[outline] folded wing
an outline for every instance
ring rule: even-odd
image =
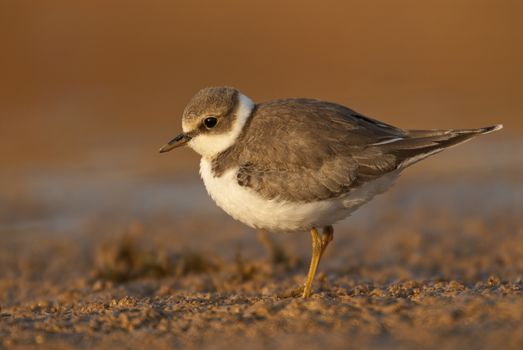
[[[500,127],[464,130],[403,130],[364,116],[340,105],[314,100],[281,100],[265,104],[259,105],[248,132],[242,134],[235,147],[235,163],[240,165],[237,175],[238,183],[255,191],[265,198],[295,201],[316,201],[337,197],[395,170],[404,168],[418,161],[447,148],[466,141],[477,135],[493,131]]]

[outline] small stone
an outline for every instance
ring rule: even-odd
[[[500,285],[501,283],[501,281],[499,277],[492,275],[488,278],[488,280],[487,282],[490,287],[495,287]]]
[[[92,287],[93,291],[97,291],[96,292],[100,291],[104,289],[104,285],[103,281],[99,280],[97,280],[93,285]]]
[[[35,340],[36,344],[40,345],[44,343],[45,340],[43,336],[41,335],[37,335],[35,338]]]

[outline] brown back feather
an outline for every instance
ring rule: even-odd
[[[237,175],[238,183],[255,191],[266,199],[280,199],[292,201],[315,201],[337,197],[381,176],[402,167],[410,159],[427,155],[465,141],[485,131],[485,129],[465,130],[450,130],[406,131],[364,116],[343,106],[332,103],[307,99],[285,99],[257,105],[236,143],[213,159],[213,172],[217,177],[229,169],[239,167]],[[374,144],[400,138],[401,140],[379,145]]]

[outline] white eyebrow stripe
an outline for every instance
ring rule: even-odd
[[[397,141],[404,140],[404,138],[394,138],[390,139],[375,143],[371,144],[372,145],[382,145],[395,142]]]

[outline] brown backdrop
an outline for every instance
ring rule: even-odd
[[[76,160],[93,154],[150,151],[152,155],[160,145],[179,130],[182,107],[196,90],[207,85],[234,85],[257,101],[281,97],[297,96],[314,97],[337,101],[376,118],[408,128],[471,127],[501,122],[506,125],[505,135],[523,130],[522,84],[523,78],[523,1],[387,1],[325,1],[321,2],[268,0],[264,1],[62,1],[3,2],[0,6],[0,77],[0,161],[3,167],[47,163],[73,164]]]

